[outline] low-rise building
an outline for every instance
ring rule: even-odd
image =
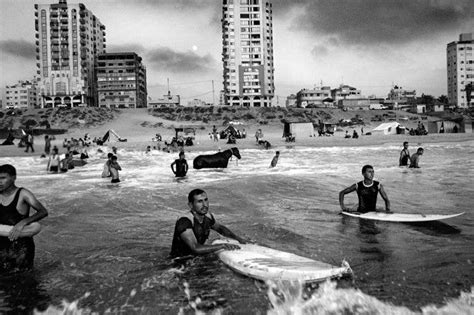
[[[303,89],[299,91],[296,95],[296,106],[305,108],[309,106],[312,107],[327,107],[327,104],[324,104],[324,102],[331,98],[331,90],[329,86],[323,86],[319,88],[309,89]]]
[[[211,105],[199,99],[194,99],[191,101],[189,101],[187,106],[190,107],[195,107],[206,106]]]
[[[145,67],[142,63],[142,58],[135,53],[131,52],[125,52],[121,53],[105,53],[98,56],[96,68],[98,99],[99,107],[134,108],[147,108],[147,96],[146,71]]]
[[[339,100],[344,99],[360,99],[362,98],[361,94],[361,90],[359,90],[355,88],[348,85],[340,85],[339,87],[331,90],[330,92],[331,92],[330,96],[336,104]]]
[[[297,105],[297,98],[295,94],[292,94],[288,96],[285,103],[286,107],[296,107]]]
[[[22,109],[30,108],[34,108],[38,106],[38,92],[36,83],[33,79],[33,81],[20,81],[16,84],[8,86],[6,86],[5,94],[6,94],[5,101],[5,108],[24,108]]]
[[[149,100],[148,103],[148,108],[170,107],[175,107],[180,106],[180,96],[178,95],[171,95],[170,91],[168,91],[168,94],[163,96],[163,98],[159,99]]]
[[[390,91],[388,94],[388,99],[390,100],[402,102],[407,102],[408,100],[412,100],[416,99],[416,90],[408,90],[404,89],[400,86],[395,85]]]

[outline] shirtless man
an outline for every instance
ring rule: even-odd
[[[110,162],[110,173],[112,178],[111,183],[116,183],[120,182],[119,175],[118,171],[121,170],[120,171],[122,170],[117,160],[117,155],[116,157],[115,155],[111,157]]]
[[[403,144],[403,148],[401,152],[400,151],[399,166],[408,166],[408,162],[410,161],[410,154],[408,150],[408,142],[405,141]]]
[[[25,226],[33,222],[39,221],[48,215],[48,211],[46,209],[29,190],[15,186],[16,174],[16,170],[12,165],[6,164],[0,166],[0,224],[9,225],[14,226],[8,237],[0,236],[0,270],[27,269],[32,268],[34,260],[35,250],[35,245],[32,237],[22,237],[22,231]],[[36,213],[30,217],[30,208],[34,209]]]
[[[176,177],[185,177],[189,168],[187,162],[185,158],[185,154],[182,150],[179,154],[179,159],[177,159],[171,164],[171,168]],[[176,171],[174,168],[175,164],[176,166]]]
[[[419,168],[419,160],[421,155],[423,155],[424,151],[424,149],[420,147],[421,148],[418,148],[416,153],[412,155],[411,159],[410,160],[410,164],[409,168]]]
[[[390,212],[390,202],[386,193],[381,183],[373,180],[374,176],[374,168],[370,165],[365,165],[362,169],[362,173],[364,180],[350,186],[346,188],[339,193],[339,201],[342,211],[352,212],[352,209],[348,208],[344,205],[344,196],[349,193],[356,191],[358,196],[358,202],[359,200],[357,211],[361,213],[372,212],[376,211],[376,207],[377,197],[379,192],[385,202],[385,208],[386,212]]]
[[[229,250],[239,249],[240,247],[234,244],[226,244],[206,245],[205,243],[209,236],[211,229],[226,237],[233,238],[243,245],[249,241],[236,235],[223,225],[216,222],[215,218],[209,211],[209,201],[206,192],[200,189],[193,189],[188,196],[188,203],[192,216],[191,218],[186,217],[182,217],[176,221],[170,256],[174,258],[191,255],[202,255],[215,252],[222,249]]]

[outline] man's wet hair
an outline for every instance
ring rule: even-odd
[[[369,165],[364,165],[362,169],[362,174],[364,174],[365,173],[367,169],[373,169],[373,166]]]
[[[197,194],[198,195],[205,193],[205,191],[201,189],[195,189],[191,191],[188,195],[188,201],[189,203],[193,203],[194,202],[194,198]]]
[[[16,176],[16,171],[15,167],[9,164],[5,164],[0,166],[0,173],[5,173],[11,176]]]
[[[107,156],[109,160],[113,155],[114,157],[114,154],[112,153],[108,153]]]
[[[185,153],[184,151],[180,151],[179,156],[182,156],[183,155],[184,157]]]
[[[421,147],[420,146],[417,150],[417,153],[422,152],[425,150]]]
[[[409,144],[408,143],[406,140],[404,143],[403,141],[403,144],[404,146]]]

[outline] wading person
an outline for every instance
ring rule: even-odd
[[[175,227],[170,255],[172,258],[193,255],[202,255],[215,252],[222,249],[230,250],[239,249],[239,246],[234,244],[226,244],[206,245],[205,243],[209,236],[211,229],[226,237],[232,238],[243,244],[247,243],[248,241],[236,235],[225,226],[216,222],[215,218],[209,211],[209,201],[206,192],[200,189],[193,189],[188,196],[188,204],[192,217],[182,217],[177,220]]]
[[[171,164],[171,168],[176,177],[185,177],[189,168],[188,165],[188,164],[185,158],[185,154],[182,150],[179,154],[179,159],[177,159]],[[176,164],[176,170],[174,167]]]
[[[0,236],[0,271],[8,271],[28,269],[33,267],[35,251],[35,245],[32,237],[22,237],[22,231],[25,226],[29,224],[40,220],[48,215],[48,211],[46,209],[28,189],[15,186],[16,174],[16,170],[12,165],[6,164],[0,166],[0,224],[14,226],[8,236]],[[37,211],[34,215],[30,216],[30,209]]]
[[[419,161],[422,154],[423,156],[424,150],[425,149],[421,148],[422,147],[418,148],[416,153],[412,155],[412,156],[410,159],[410,164],[409,168],[419,168]]]
[[[408,148],[409,144],[405,141],[403,144],[403,148],[400,153],[399,162],[399,166],[408,166],[410,159],[410,154]]]
[[[358,206],[357,211],[361,213],[371,212],[376,211],[377,195],[378,197],[379,192],[385,202],[385,208],[386,212],[390,212],[390,202],[387,195],[384,190],[383,186],[380,182],[373,180],[374,176],[374,168],[370,165],[365,165],[362,169],[363,180],[346,188],[339,193],[339,201],[342,211],[354,211],[351,209],[345,207],[344,202],[344,196],[352,192],[356,191],[358,196]]]

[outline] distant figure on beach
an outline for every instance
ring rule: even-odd
[[[357,139],[359,136],[357,132],[356,131],[355,129],[353,132],[352,138]]]
[[[147,154],[151,152],[151,146],[147,146],[146,149],[145,153]]]
[[[259,143],[260,143],[261,140],[263,140],[264,135],[262,131],[262,129],[258,129],[255,134],[256,142]]]
[[[356,191],[358,196],[358,205],[357,212],[363,213],[376,211],[376,207],[378,192],[381,195],[385,202],[385,211],[390,213],[390,202],[387,195],[384,190],[383,186],[380,182],[373,180],[374,176],[374,168],[370,165],[365,165],[362,169],[363,180],[346,188],[339,193],[339,201],[342,211],[346,211],[350,212],[354,210],[347,208],[344,204],[344,196],[349,193]]]
[[[60,161],[60,157],[58,153],[58,148],[54,146],[52,154],[49,157],[49,158],[47,166],[47,172],[53,172],[57,173],[59,171]]]
[[[416,153],[411,156],[410,160],[410,164],[409,168],[419,168],[419,160],[421,156],[424,152],[424,149],[420,147],[421,148],[418,148]]]
[[[240,237],[221,224],[217,223],[214,217],[209,211],[209,201],[206,192],[200,189],[194,189],[188,195],[188,206],[192,215],[189,217],[182,217],[177,220],[175,226],[170,255],[173,258],[191,255],[202,255],[212,253],[222,249],[229,250],[239,249],[239,246],[234,244],[228,244],[206,245],[205,243],[209,236],[211,229],[226,237],[232,238],[244,244],[249,241]]]
[[[279,151],[276,151],[275,155],[272,160],[270,166],[272,168],[277,166],[275,165],[277,165],[280,153]]]
[[[40,220],[47,216],[48,212],[41,202],[27,189],[15,186],[16,174],[16,170],[14,166],[8,164],[0,165],[0,224],[14,226],[8,237],[0,236],[0,275],[5,271],[10,271],[22,269],[30,269],[33,267],[35,252],[35,245],[32,237],[22,237],[21,233],[24,227],[29,224]],[[30,217],[30,208],[35,210],[35,214]]]
[[[347,129],[346,131],[344,139],[345,138],[351,138],[351,136],[348,131]]]
[[[29,131],[26,136],[26,147],[25,152],[29,152],[30,147],[32,153],[36,152],[34,150],[33,143],[34,145],[34,138],[32,132],[33,131]]]
[[[188,164],[185,158],[185,154],[182,150],[179,154],[179,159],[176,159],[171,165],[172,172],[174,173],[176,177],[185,177],[189,168],[188,165]],[[174,167],[176,164],[176,170]]]
[[[212,132],[213,137],[213,141],[218,141],[219,138],[216,126],[214,124]]]
[[[117,160],[117,155],[116,157],[115,155],[111,157],[110,162],[110,173],[112,177],[111,183],[116,183],[120,182],[119,175],[118,171],[121,171],[122,170]]]
[[[399,166],[408,166],[408,162],[410,161],[410,154],[408,148],[409,145],[407,141],[406,141],[404,142],[403,143],[403,148],[400,153],[399,162]]]
[[[45,138],[45,146],[44,151],[46,155],[48,155],[50,154],[51,146],[51,141],[55,139],[54,136],[45,135],[44,140]]]
[[[60,172],[67,172],[68,170],[69,153],[66,153],[64,158],[61,160],[60,161],[59,168]]]
[[[111,158],[114,156],[113,153],[108,153],[107,156],[107,160],[104,164],[103,169],[103,171],[101,175],[102,178],[110,177],[111,175],[110,168]]]

